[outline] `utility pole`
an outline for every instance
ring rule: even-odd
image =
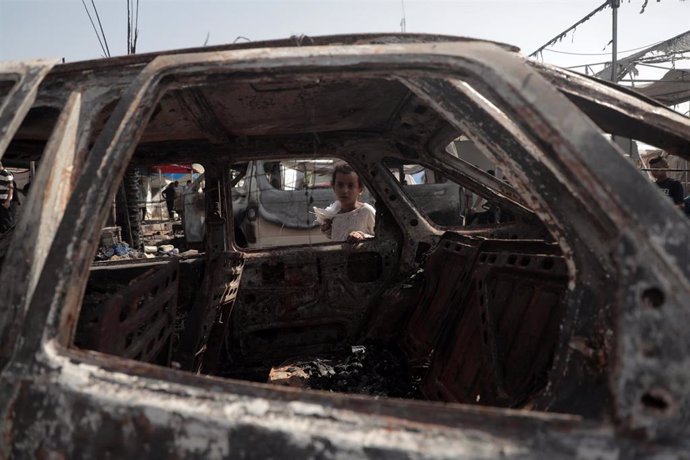
[[[610,5],[612,9],[612,56],[611,77],[611,81],[615,83],[617,82],[617,31],[618,13],[618,9],[620,5],[620,0],[610,0]]]
[[[401,20],[400,22],[401,32],[404,33],[406,32],[406,18],[405,9],[404,0],[401,0],[402,14]]]

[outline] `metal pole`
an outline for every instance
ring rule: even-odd
[[[611,77],[611,81],[616,84],[617,81],[617,18],[618,8],[620,4],[620,0],[610,0],[610,5],[612,9],[612,54]],[[611,134],[611,140],[615,143],[616,136]]]
[[[405,9],[404,0],[401,0],[402,15],[400,23],[401,28],[401,32],[404,33],[406,32],[406,16]]]
[[[163,208],[161,204],[161,201],[163,197],[162,193],[163,187],[162,176],[162,172],[160,168],[159,169],[159,197],[158,201],[159,219],[159,223],[163,221]]]
[[[620,5],[620,0],[611,0],[612,16],[612,52],[611,81],[615,83],[617,80],[617,31],[618,9]]]

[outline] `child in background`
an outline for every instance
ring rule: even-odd
[[[356,172],[346,163],[341,162],[335,165],[331,182],[337,201],[325,209],[314,208],[317,218],[317,222],[321,223],[321,231],[327,234],[332,240],[339,241],[346,240],[352,242],[374,237],[375,210],[371,205],[358,201],[360,195],[363,191],[363,187]]]

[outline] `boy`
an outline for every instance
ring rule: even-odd
[[[4,167],[0,161],[0,232],[4,233],[11,229],[14,225],[14,218],[12,212],[11,206],[14,193],[14,178],[12,173],[6,169]]]
[[[663,192],[672,199],[675,205],[682,209],[684,196],[682,184],[680,182],[669,177],[664,169],[668,169],[668,164],[664,158],[660,157],[655,157],[649,161],[649,166],[653,169],[651,172],[652,176],[656,179],[657,186],[662,189]]]

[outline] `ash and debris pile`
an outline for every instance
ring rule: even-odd
[[[102,306],[114,295],[124,287],[123,283],[111,282],[113,283],[104,283],[87,290],[83,299],[76,331],[73,343],[79,348],[89,348],[92,333],[98,332],[94,329],[99,321],[103,311]]]
[[[186,256],[197,255],[199,251],[193,250],[189,250],[181,253],[180,250],[171,244],[162,244],[157,246],[153,245],[145,245],[142,251],[132,248],[125,242],[120,242],[108,247],[101,246],[96,255],[96,261],[112,261],[128,259],[147,259],[166,256]]]
[[[198,251],[186,248],[184,237],[175,232],[174,227],[170,227],[160,224],[154,224],[147,226],[155,229],[148,229],[146,225],[141,237],[142,245],[138,247],[132,247],[122,239],[120,227],[106,227],[102,230],[100,244],[94,262],[109,262],[123,260],[137,260],[176,256],[187,257],[198,255]]]
[[[142,258],[140,251],[133,249],[125,242],[120,242],[107,246],[100,246],[96,255],[96,261],[129,259],[134,258]]]
[[[410,376],[404,359],[385,346],[375,343],[369,343],[365,345],[353,346],[347,354],[341,355],[292,360],[272,369],[269,376],[269,383],[336,392],[362,394],[371,396],[422,399],[419,389],[419,380]]]

